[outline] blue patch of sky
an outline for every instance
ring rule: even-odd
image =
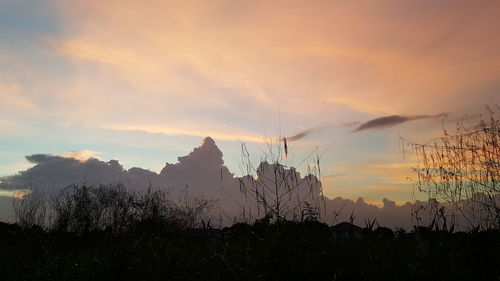
[[[61,76],[66,74],[68,65],[63,59],[55,55],[51,48],[50,43],[44,39],[49,39],[49,40],[63,36],[63,26],[55,6],[55,1],[29,0],[4,0],[0,2],[0,32],[3,34],[0,37],[0,52],[6,53],[16,57],[18,61],[24,65],[29,65],[31,69],[36,69],[48,76]],[[14,66],[10,65],[6,65],[0,67],[0,71],[7,71],[12,74]],[[17,74],[18,82],[25,84],[30,81],[25,81]]]
[[[0,135],[0,153],[8,153],[8,157],[1,157],[0,165],[14,167],[14,163],[25,161],[24,155],[41,153],[45,154],[60,155],[68,151],[83,150],[90,150],[99,152],[97,157],[107,162],[112,159],[119,160],[125,168],[139,167],[158,172],[165,162],[176,163],[177,157],[188,154],[194,147],[199,145],[201,140],[199,137],[183,136],[168,136],[160,134],[152,134],[140,132],[133,132],[102,130],[90,130],[79,127],[61,127],[46,123],[38,123],[28,130],[27,135],[21,137],[17,135]],[[0,176],[9,175],[18,171],[0,171]]]
[[[31,0],[2,0],[0,3],[0,27],[18,31],[28,31],[33,33],[49,35],[50,34],[56,34],[61,31],[55,7],[55,1]]]

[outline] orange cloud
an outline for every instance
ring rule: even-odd
[[[0,197],[7,197],[20,198],[18,199],[23,198],[27,195],[31,193],[31,191],[29,190],[12,190],[0,189]]]
[[[365,202],[369,204],[374,205],[380,208],[384,207],[384,205],[383,201],[372,200],[370,201],[365,200]],[[394,201],[396,205],[397,206],[401,206],[405,205],[408,201]]]
[[[392,186],[386,185],[388,186],[383,185],[379,186],[374,186],[368,185],[370,186],[366,186],[363,188],[367,190],[386,191],[412,191],[410,190],[412,189],[407,186]]]
[[[184,129],[177,127],[153,126],[116,125],[106,125],[102,127],[105,129],[123,131],[136,131],[169,135],[183,135],[201,137],[211,136],[213,138],[219,140],[232,141],[255,142],[259,143],[266,142],[265,138],[258,135],[234,133],[230,133],[222,131],[212,130],[194,130]]]
[[[21,193],[13,193],[13,196],[11,196],[18,199],[25,198],[23,197],[27,194]]]
[[[97,155],[101,153],[95,151],[89,150],[76,150],[74,151],[69,151],[62,154],[63,157],[72,158],[73,158],[81,162],[83,162],[89,159],[90,158],[96,158]]]
[[[396,1],[382,5],[378,5],[329,1],[314,5],[287,2],[283,3],[257,2],[245,7],[224,1],[190,2],[174,5],[160,1],[153,1],[145,5],[139,2],[116,2],[87,1],[64,6],[64,15],[70,27],[77,31],[73,37],[61,43],[61,51],[74,58],[95,61],[109,66],[129,81],[134,81],[143,88],[161,91],[184,89],[183,93],[205,98],[209,103],[216,97],[204,93],[181,69],[187,66],[197,73],[198,77],[211,84],[242,89],[241,94],[252,98],[266,106],[280,105],[291,112],[304,112],[315,109],[325,110],[333,103],[345,104],[355,109],[375,113],[435,113],[440,111],[450,97],[481,83],[491,81],[500,70],[500,59],[494,55],[500,42],[491,23],[499,21],[493,11],[500,10],[499,4],[482,5],[460,3],[465,9],[441,10],[410,1],[417,11],[409,17],[402,17],[404,5]],[[461,102],[465,105],[476,100],[463,95]],[[436,103],[421,103],[422,99],[432,98]],[[218,99],[222,103],[231,97],[225,96]],[[464,41],[471,47],[462,47]],[[415,111],[415,104],[421,105]]]

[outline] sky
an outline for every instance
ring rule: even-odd
[[[14,175],[35,165],[26,155],[45,154],[83,160],[93,157],[106,162],[115,159],[126,168],[139,167],[159,173],[166,163],[177,163],[177,157],[187,155],[209,135],[223,153],[223,159],[230,172],[238,176],[243,176],[241,149],[242,142],[248,148],[252,161],[258,162],[265,157],[269,138],[288,137],[289,157],[282,159],[286,166],[295,166],[303,175],[319,155],[324,193],[327,197],[359,198],[381,205],[384,197],[402,203],[412,199],[411,168],[415,163],[411,153],[403,153],[400,147],[400,136],[419,142],[425,142],[441,134],[443,126],[453,128],[454,122],[467,115],[472,119],[484,110],[484,105],[499,105],[500,99],[500,1],[471,0],[305,1],[194,1],[0,0],[0,176]]]

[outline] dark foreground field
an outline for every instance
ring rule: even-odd
[[[394,233],[390,229],[380,228],[374,231],[365,231],[363,239],[334,239],[328,226],[317,222],[286,222],[279,224],[257,223],[253,225],[237,224],[222,231],[175,231],[168,227],[144,223],[129,231],[119,234],[103,231],[77,235],[64,232],[48,232],[37,229],[23,229],[16,225],[0,224],[0,275],[2,280],[219,280],[500,280],[500,232],[492,231],[469,233],[452,233],[422,229],[408,233],[402,231]]]

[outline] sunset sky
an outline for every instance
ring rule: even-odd
[[[106,161],[117,159],[125,168],[140,167],[159,172],[166,162],[175,163],[178,156],[186,155],[207,136],[212,137],[223,153],[225,163],[231,172],[241,176],[241,142],[246,144],[257,163],[267,148],[264,137],[292,136],[312,128],[312,134],[289,143],[290,157],[284,161],[287,166],[297,166],[311,153],[321,155],[322,181],[326,196],[356,199],[359,195],[369,202],[379,203],[385,197],[398,201],[411,201],[410,167],[415,163],[410,153],[404,157],[399,145],[399,136],[421,143],[441,135],[442,125],[452,129],[455,122],[466,115],[474,123],[486,105],[500,105],[500,1],[467,0],[307,1],[194,1],[0,0],[0,176],[8,176],[31,167],[24,155],[40,153],[85,159],[93,157]],[[371,120],[389,116],[393,118],[366,123]],[[310,160],[298,168],[304,173]]]

